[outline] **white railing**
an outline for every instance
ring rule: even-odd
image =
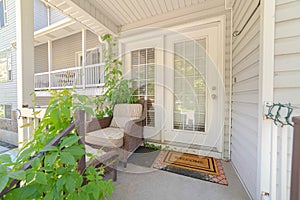
[[[52,71],[51,72],[37,73],[35,75],[35,90],[55,89],[76,87],[77,88],[94,87],[98,87],[104,84],[104,79],[105,75],[104,71],[105,67],[104,62],[99,64],[91,65],[83,67],[75,67],[58,70]],[[85,73],[85,79],[83,76]]]
[[[282,200],[290,199],[291,181],[292,154],[293,144],[293,127],[289,125],[281,126],[279,122],[276,126],[273,122],[271,125],[271,149],[270,178],[271,176],[270,184],[271,182],[270,189],[270,195],[271,199]],[[294,116],[300,116],[300,110],[298,107],[294,107],[293,114],[290,118]]]
[[[70,68],[59,70],[53,71],[49,73],[51,73],[50,80],[50,86],[52,89],[56,89],[64,87],[74,87],[74,86],[78,87],[82,87],[82,68],[80,67],[76,67],[74,68]]]
[[[33,137],[34,127],[36,127],[39,122],[43,117],[45,113],[46,109],[44,108],[36,108],[35,110],[28,108],[22,108],[20,109],[19,110],[20,118],[18,121],[18,126],[24,128],[19,128],[18,133],[18,138],[19,146],[21,146],[25,144],[26,142],[30,141]],[[34,117],[34,112],[36,112],[36,114]]]
[[[38,89],[44,89],[49,88],[50,84],[49,86],[49,73],[47,72],[43,73],[41,73],[35,74],[35,82],[34,80],[35,88]]]
[[[271,171],[270,169],[271,175],[271,183],[270,190],[272,199],[276,199],[281,200],[289,199],[290,194],[291,180],[291,172],[292,150],[293,127],[287,126],[282,127],[279,125],[272,124],[271,131],[272,129],[271,138],[271,153],[272,151],[271,158]]]
[[[99,65],[90,65],[85,67],[85,86],[88,87],[96,87],[100,85],[103,85],[105,81],[105,71],[104,73],[105,67],[103,63],[99,68]]]

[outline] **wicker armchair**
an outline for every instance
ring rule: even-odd
[[[113,117],[94,118],[89,122],[87,123],[86,130],[86,135],[85,139],[87,144],[93,147],[100,147],[107,151],[115,149],[119,152],[120,160],[124,165],[125,168],[127,165],[127,160],[132,153],[143,143],[143,127],[145,123],[147,107],[147,103],[146,100],[141,100],[134,104],[116,104],[114,108]]]

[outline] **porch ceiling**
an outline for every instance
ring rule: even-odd
[[[74,19],[93,32],[98,35],[102,35],[106,33],[118,34],[119,32],[124,31],[167,20],[174,20],[176,24],[176,19],[175,18],[187,15],[191,13],[203,10],[203,8],[208,9],[218,6],[223,6],[226,4],[221,0],[112,0],[63,0],[65,1],[57,0],[42,0],[46,3],[58,9],[70,17]]]
[[[46,43],[49,41],[47,40],[52,40],[52,41],[80,32],[82,29],[82,25],[79,23],[69,18],[67,18],[50,26],[37,31],[34,34],[34,42],[35,46],[37,46],[41,44]]]
[[[41,0],[45,3],[59,10],[63,13],[81,24],[88,29],[92,31],[98,35],[102,35],[105,33],[110,33],[114,35],[118,33],[119,27],[118,25],[103,13],[103,10],[101,10],[95,0],[63,0],[65,1],[57,0]]]

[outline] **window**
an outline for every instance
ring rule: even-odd
[[[103,60],[102,55],[100,51],[100,48],[94,48],[96,49],[87,50],[86,53],[86,65],[92,65],[101,63]],[[76,65],[78,66],[82,66],[82,52],[77,52],[76,55],[77,53]]]
[[[11,81],[12,79],[11,61],[11,53],[9,49],[6,49],[8,50],[0,51],[0,82],[4,82]]]
[[[133,51],[131,53],[131,73],[133,81],[133,86],[135,89],[135,93],[134,95],[140,99],[148,100],[149,101],[146,120],[146,126],[155,127],[155,113],[153,105],[155,101],[155,48],[147,48],[149,49],[144,49]]]
[[[6,0],[0,0],[0,28],[5,26],[7,23],[7,13],[6,4]]]
[[[173,125],[174,129],[181,130],[185,130],[205,132],[206,104],[206,84],[205,80],[206,74],[206,62],[205,51],[206,43],[205,39],[196,42],[190,41],[175,43],[174,46],[174,50],[175,54],[174,59],[174,105],[174,112]]]
[[[0,118],[4,118],[11,119],[11,114],[12,106],[10,105],[0,105]]]

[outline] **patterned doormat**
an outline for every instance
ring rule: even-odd
[[[183,153],[174,151],[162,151],[154,163],[152,168],[154,168],[166,171],[191,177],[224,185],[228,185],[228,183],[220,160],[210,157],[194,155],[194,154]]]

